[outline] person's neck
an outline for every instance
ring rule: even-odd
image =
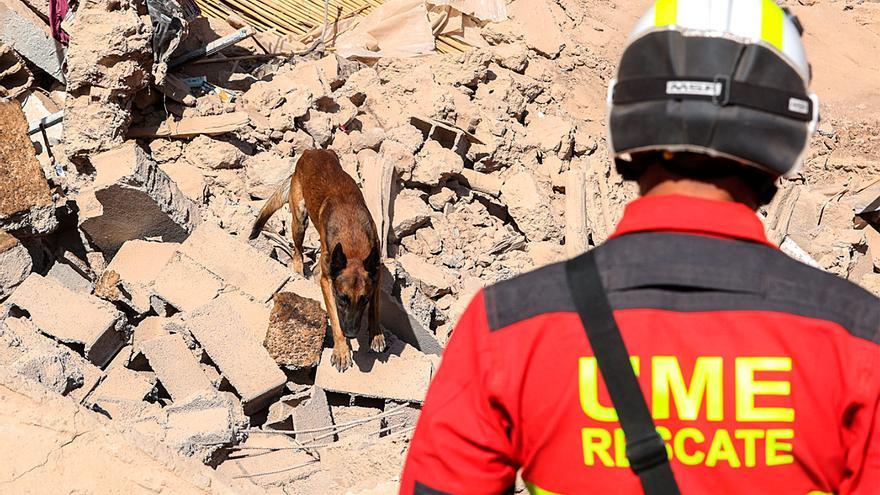
[[[744,204],[753,210],[757,210],[759,203],[758,199],[752,190],[745,186],[742,181],[735,178],[724,178],[707,181],[696,180],[675,175],[659,167],[651,168],[643,176],[639,181],[640,192],[641,196],[678,195],[720,201],[736,202]]]

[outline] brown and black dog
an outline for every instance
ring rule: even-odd
[[[377,230],[358,185],[342,168],[336,153],[330,150],[306,150],[299,159],[289,180],[285,180],[267,201],[253,227],[250,239],[256,238],[269,218],[288,201],[292,213],[293,269],[303,275],[302,245],[309,219],[313,222],[320,236],[320,283],[331,326],[334,344],[331,362],[338,370],[343,371],[353,364],[348,338],[355,338],[360,327],[363,314],[367,311],[371,350],[381,353],[385,348],[385,338],[379,326],[379,299],[380,257]]]

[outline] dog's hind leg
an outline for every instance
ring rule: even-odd
[[[293,241],[293,257],[292,261],[294,270],[304,276],[303,254],[302,250],[305,233],[308,225],[308,216],[304,198],[302,192],[302,186],[295,174],[291,179],[289,199],[289,206],[291,211],[292,217],[291,229]]]

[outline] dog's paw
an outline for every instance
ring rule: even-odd
[[[386,347],[386,342],[384,334],[380,333],[381,334],[374,335],[371,340],[371,347],[370,345],[371,350],[377,353],[381,353],[385,351]]]
[[[351,349],[346,346],[341,346],[339,347],[334,347],[331,357],[331,363],[339,372],[343,372],[353,364]]]

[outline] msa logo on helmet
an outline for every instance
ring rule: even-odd
[[[802,99],[792,97],[789,99],[788,106],[788,110],[791,112],[803,114],[808,114],[810,109],[809,106],[809,102]]]
[[[722,90],[722,83],[718,82],[696,81],[683,81],[667,81],[666,86],[666,94],[671,95],[689,95],[713,97],[720,95]]]

